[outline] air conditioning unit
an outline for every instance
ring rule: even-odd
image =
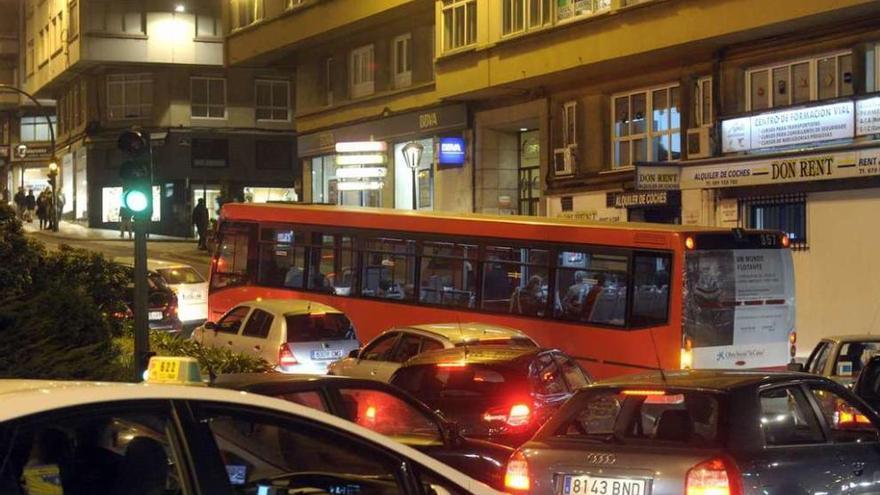
[[[559,176],[574,175],[576,166],[577,166],[576,155],[576,145],[568,145],[562,148],[556,148],[554,151],[554,164],[553,171],[555,176]]]
[[[715,132],[713,127],[704,127],[687,130],[687,155],[688,159],[693,159],[706,158],[712,156],[712,150],[715,139]]]

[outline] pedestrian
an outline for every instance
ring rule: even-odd
[[[192,223],[196,228],[199,239],[198,242],[198,249],[203,250],[207,250],[207,233],[209,221],[209,217],[208,210],[206,206],[204,198],[200,198],[192,213]]]
[[[24,220],[29,223],[32,223],[33,221],[34,212],[36,208],[36,197],[34,196],[33,189],[29,189],[26,197],[25,198],[25,216]]]
[[[119,234],[120,238],[124,238],[124,233],[127,232],[129,240],[133,237],[132,214],[130,210],[126,206],[122,205],[119,210],[120,222],[120,232]]]
[[[14,201],[16,208],[16,214],[19,219],[23,219],[26,209],[26,195],[23,187],[19,187],[18,191],[14,197]]]
[[[46,228],[54,231],[56,224],[56,216],[54,215],[56,206],[56,203],[54,195],[52,192],[47,190],[46,193],[45,209],[46,221]]]
[[[57,214],[54,218],[56,222],[60,221],[63,214],[63,210],[66,203],[66,197],[63,192],[64,191],[59,191],[56,196],[56,210]]]
[[[48,212],[48,199],[47,190],[44,189],[39,195],[36,200],[36,214],[38,218],[39,222],[39,229],[43,230],[47,228]]]

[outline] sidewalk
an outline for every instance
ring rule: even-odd
[[[117,230],[90,228],[77,223],[62,221],[59,224],[59,229],[57,233],[50,230],[39,230],[39,225],[36,220],[32,223],[23,223],[24,229],[27,233],[42,235],[61,240],[76,241],[88,241],[92,240],[111,241],[130,241],[127,236],[123,238]],[[189,238],[150,234],[148,238],[150,242],[187,242],[196,244],[197,240],[193,238]]]

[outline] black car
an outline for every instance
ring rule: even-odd
[[[560,351],[530,347],[498,346],[464,346],[420,354],[408,361],[392,376],[391,383],[409,392],[431,408],[440,410],[444,415],[457,423],[465,436],[516,446],[528,440],[537,430],[574,392],[592,381],[587,373],[571,358]]]
[[[871,358],[859,374],[853,386],[853,392],[866,402],[876,411],[880,411],[880,354]]]
[[[555,494],[564,495],[618,493],[662,495],[701,494],[762,495],[876,494],[880,473],[880,418],[847,388],[827,378],[801,373],[730,371],[684,371],[628,376],[583,388],[552,417],[530,441],[520,447],[508,463],[507,490],[514,493]]]
[[[148,285],[148,310],[147,317],[150,330],[178,333],[182,331],[182,324],[178,316],[178,301],[177,296],[161,277],[154,273],[148,273],[147,279]],[[134,309],[134,285],[133,280],[125,288],[125,302],[127,307],[123,318],[132,318]]]
[[[476,479],[496,488],[502,488],[505,465],[513,450],[506,446],[461,436],[455,425],[405,392],[393,386],[378,381],[334,376],[271,374],[239,374],[221,375],[213,382],[216,386],[276,397],[335,415],[387,436],[416,449]]]

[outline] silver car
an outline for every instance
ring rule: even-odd
[[[636,376],[590,386],[575,394],[509,461],[505,479],[509,493],[576,495],[752,495],[877,494],[880,477],[880,418],[848,389],[828,379],[801,373],[774,373],[719,371],[696,371]]]

